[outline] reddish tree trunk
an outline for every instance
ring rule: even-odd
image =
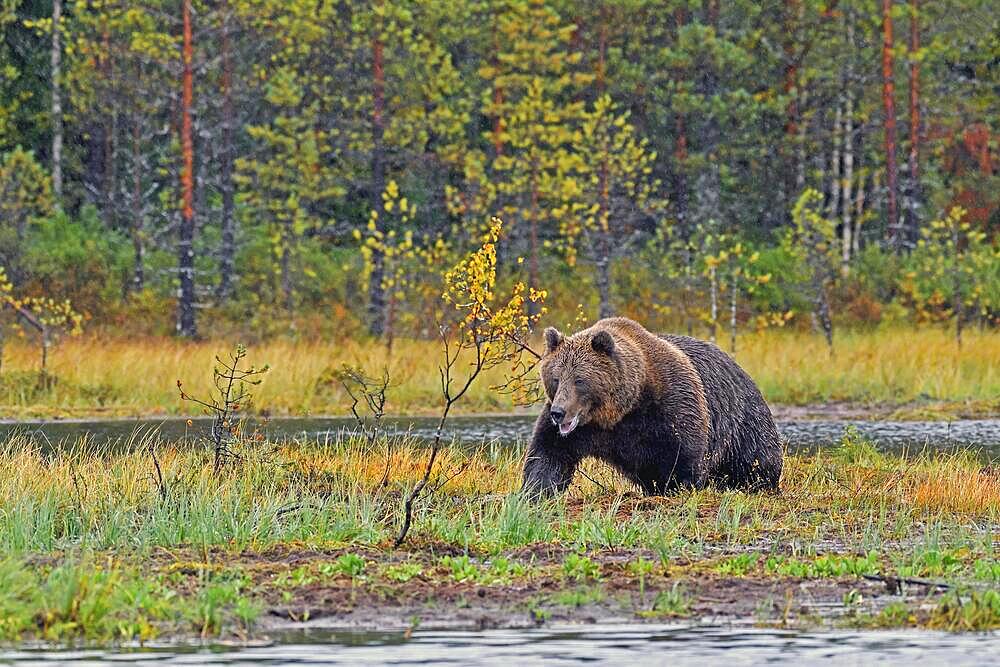
[[[191,0],[182,0],[183,28],[183,47],[182,102],[181,145],[183,162],[180,180],[182,199],[181,221],[178,248],[178,259],[180,284],[177,329],[180,336],[193,337],[197,335],[194,306],[194,251],[193,247],[194,229],[194,154],[192,130],[193,82],[193,44],[191,18]]]
[[[606,65],[608,38],[608,21],[609,19],[606,6],[601,6],[600,17],[601,23],[599,31],[598,50],[598,61],[596,71],[596,87],[599,95],[603,94],[606,88]]]
[[[898,186],[898,171],[896,155],[897,147],[897,136],[895,102],[893,45],[892,0],[882,0],[882,31],[883,35],[882,56],[883,100],[887,198],[887,220],[888,239],[891,245],[898,250],[904,241],[900,233],[897,198]]]
[[[918,236],[919,223],[917,215],[921,194],[919,167],[920,125],[920,93],[918,52],[920,40],[918,14],[918,0],[910,0],[909,81],[909,127],[910,141],[908,161],[909,173],[909,193],[907,211],[907,232],[911,243],[915,243]]]

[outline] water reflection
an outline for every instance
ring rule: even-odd
[[[399,633],[299,631],[277,636],[274,645],[250,647],[206,647],[63,651],[28,650],[0,652],[0,664],[52,666],[64,664],[78,666],[128,663],[134,665],[260,665],[285,666],[368,664],[416,665],[503,665],[566,664],[697,665],[725,663],[729,666],[769,663],[780,664],[807,664],[831,660],[839,664],[947,664],[951,667],[992,664],[1000,653],[1000,635],[956,635],[925,631],[805,632],[760,629],[737,626],[597,625],[518,630],[462,631],[416,631],[408,638]]]
[[[875,442],[882,450],[892,452],[916,452],[926,448],[935,450],[974,449],[986,460],[1000,460],[1000,419],[936,421],[876,421],[820,420],[778,421],[778,429],[790,452],[812,451],[838,443],[848,427],[856,429],[862,436]],[[74,443],[85,434],[91,443],[102,445],[110,441],[127,441],[134,430],[156,429],[164,440],[177,440],[208,432],[209,420],[196,419],[190,427],[185,419],[172,418],[155,420],[68,421],[0,423],[0,438],[12,432],[29,433],[45,446]],[[454,418],[449,421],[447,439],[473,445],[486,442],[514,445],[522,444],[530,435],[534,420],[532,416],[476,416]],[[269,436],[274,439],[295,438],[312,441],[333,440],[341,433],[355,428],[354,420],[342,418],[281,418],[271,420],[267,428]],[[437,423],[437,418],[405,417],[387,419],[384,426],[388,433],[407,434],[419,439],[428,439],[433,436]]]

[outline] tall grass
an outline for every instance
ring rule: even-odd
[[[960,351],[949,333],[937,329],[838,333],[835,356],[830,358],[820,337],[792,331],[769,331],[741,336],[736,358],[758,382],[769,402],[796,405],[835,401],[903,403],[915,401],[979,401],[997,408],[1000,395],[1000,333],[970,331]],[[176,397],[175,382],[181,378],[192,391],[207,380],[206,371],[216,354],[228,350],[235,341],[184,342],[172,339],[116,340],[84,337],[65,341],[50,354],[51,381],[42,384],[30,371],[37,369],[37,349],[20,343],[7,346],[0,382],[0,412],[13,416],[174,414],[189,409]],[[306,341],[274,340],[251,348],[251,361],[270,364],[272,368],[258,394],[258,406],[279,414],[345,414],[350,401],[330,372],[344,363],[359,364],[373,372],[388,366],[393,383],[386,408],[393,414],[435,414],[440,402],[437,367],[441,354],[435,341],[396,340],[391,351],[375,341],[344,340]],[[501,380],[502,369],[495,369],[477,384],[458,408],[467,412],[502,412],[512,410],[511,403],[488,388]]]
[[[391,485],[379,485],[383,470],[382,447],[366,450],[364,441],[344,436],[324,444],[298,442],[272,443],[246,454],[243,462],[213,476],[208,453],[164,443],[155,444],[168,493],[162,497],[153,473],[149,438],[131,451],[104,448],[46,452],[25,436],[15,436],[0,444],[0,551],[19,553],[85,549],[148,550],[183,545],[259,550],[282,542],[324,546],[350,543],[386,547],[395,531],[401,496],[421,475],[427,450],[403,439],[392,444]],[[554,540],[590,548],[659,548],[662,544],[710,539],[725,545],[752,544],[765,534],[777,544],[835,539],[853,545],[901,539],[931,521],[952,526],[995,525],[1000,517],[1000,487],[995,472],[965,454],[923,454],[909,459],[882,455],[852,443],[847,451],[788,459],[780,496],[704,490],[665,498],[639,499],[618,477],[594,464],[586,472],[601,485],[580,477],[568,497],[536,507],[512,492],[520,486],[522,452],[498,447],[469,453],[447,448],[440,457],[441,482],[460,466],[466,469],[423,504],[417,519],[417,540],[436,539],[464,548],[500,549]]]

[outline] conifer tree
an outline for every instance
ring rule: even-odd
[[[511,228],[518,247],[528,255],[528,287],[538,288],[540,255],[543,243],[556,244],[573,256],[576,238],[582,227],[580,204],[588,166],[582,155],[575,147],[581,137],[580,126],[584,117],[584,106],[576,93],[594,77],[577,69],[581,55],[570,50],[574,25],[566,23],[544,0],[516,0],[498,18],[497,30],[502,41],[495,65],[486,65],[479,71],[494,87],[503,90],[502,99],[487,94],[483,107],[485,116],[502,119],[495,139],[503,144],[504,152],[494,156],[492,170],[504,219]]]

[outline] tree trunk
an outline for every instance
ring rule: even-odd
[[[811,269],[812,273],[813,301],[814,313],[824,334],[831,357],[833,354],[833,328],[827,291],[827,277],[821,266],[822,258],[817,255],[817,250],[813,245],[810,249],[811,260],[813,265]],[[815,244],[815,239],[810,239],[810,244]]]
[[[919,235],[919,223],[918,214],[921,204],[922,191],[919,170],[919,151],[921,127],[920,110],[919,54],[920,42],[918,11],[918,0],[910,0],[909,73],[909,149],[908,161],[909,181],[907,204],[907,238],[911,246],[915,245]]]
[[[102,38],[105,56],[102,62],[104,66],[104,78],[107,87],[106,94],[108,102],[107,115],[103,128],[103,137],[104,143],[102,155],[101,210],[106,227],[112,230],[115,226],[114,197],[117,187],[117,178],[115,162],[115,145],[117,137],[117,124],[118,108],[114,101],[117,94],[114,77],[115,75],[110,30],[105,28]]]
[[[737,272],[735,268],[731,269],[730,285],[730,344],[731,352],[734,356],[736,353],[737,321],[737,301],[738,295]]]
[[[859,180],[856,193],[854,211],[854,229],[852,237],[852,254],[856,256],[860,250],[860,234],[866,198],[866,184],[868,180],[863,176]],[[860,163],[863,153],[859,150],[857,155]]]
[[[141,148],[141,117],[138,111],[135,111],[133,120],[132,153],[132,226],[132,239],[134,255],[133,275],[131,289],[135,292],[141,292],[144,287],[144,256],[145,252],[144,235],[144,226],[142,190],[143,158]]]
[[[830,181],[828,213],[827,217],[832,220],[838,216],[841,190],[841,148],[843,107],[842,100],[838,100],[835,115],[832,136],[832,148],[830,162]]]
[[[895,102],[893,45],[892,0],[882,0],[882,70],[883,88],[882,95],[883,101],[887,200],[887,222],[888,240],[891,246],[898,252],[903,246],[906,240],[900,230],[897,197],[898,190],[897,141]]]
[[[711,342],[715,343],[717,338],[718,306],[718,289],[717,272],[716,268],[713,264],[709,269],[710,285],[710,338]]]
[[[806,183],[806,168],[805,168],[807,156],[806,148],[807,124],[801,117],[801,110],[805,107],[807,95],[805,88],[798,91],[800,117],[797,126],[797,133],[795,151],[795,162],[796,166],[795,173],[795,188],[796,196],[799,196],[804,191]]]
[[[372,40],[373,105],[372,110],[371,199],[370,203],[372,210],[380,216],[383,211],[382,198],[386,185],[386,169],[384,139],[385,84],[384,79],[383,44],[377,31]],[[378,249],[372,249],[371,259],[372,265],[369,283],[368,325],[370,334],[380,338],[385,332],[386,303],[384,285],[384,256]]]
[[[694,274],[693,269],[694,254],[690,239],[685,241],[685,257],[684,306],[687,336],[691,337],[694,333],[694,322],[691,314],[694,300],[693,291]]]
[[[193,53],[191,15],[191,0],[182,0],[183,28],[182,122],[181,131],[181,139],[183,166],[181,174],[182,210],[178,248],[179,279],[180,279],[177,331],[182,337],[197,337],[195,314],[194,238],[194,155],[192,131],[193,73],[192,67]]]
[[[830,355],[833,356],[834,352],[833,341],[833,328],[829,305],[829,301],[827,297],[825,285],[820,285],[817,298],[817,302],[818,310],[817,314],[827,343]]]
[[[783,56],[784,62],[784,74],[783,91],[788,99],[785,111],[785,141],[781,151],[784,173],[782,181],[785,185],[786,196],[793,200],[801,193],[804,176],[800,168],[803,161],[799,150],[800,138],[800,121],[801,115],[799,81],[799,60],[795,46],[800,43],[798,29],[802,22],[804,10],[801,0],[785,0],[783,16],[784,28]]]
[[[686,161],[688,157],[688,139],[686,123],[684,114],[680,112],[675,112],[675,121],[676,142],[674,152],[674,179],[673,177],[675,211],[682,238],[687,239],[690,233],[688,226],[688,217],[689,199]],[[675,18],[678,30],[685,25],[686,13],[682,7],[675,10]],[[681,68],[677,68],[674,73],[678,81],[686,79],[686,72]]]
[[[539,189],[537,163],[533,158],[530,182],[529,233],[529,269],[528,284],[529,288],[539,289],[538,227]],[[533,316],[539,313],[539,305],[534,301],[529,300],[527,304],[528,313]]]
[[[953,292],[952,297],[953,307],[953,311],[956,322],[956,342],[959,349],[962,344],[963,320],[962,286],[961,275],[962,277],[961,264],[963,259],[960,253],[959,248],[960,239],[958,223],[953,222],[951,229],[952,242],[951,249],[954,254],[952,259],[953,271]]]
[[[223,5],[223,17],[221,47],[222,71],[221,83],[222,105],[222,142],[220,159],[222,208],[220,262],[220,279],[217,290],[217,300],[221,302],[229,298],[232,292],[232,281],[235,265],[235,236],[234,199],[235,187],[233,179],[235,148],[234,140],[235,118],[232,96],[232,64],[230,26],[230,9],[227,1]]]
[[[287,314],[290,318],[294,312],[294,287],[292,273],[291,257],[294,240],[294,217],[288,216],[283,225],[283,240],[280,259],[280,273],[281,287],[284,305]]]
[[[62,0],[53,0],[52,23],[51,66],[51,74],[52,98],[51,102],[52,130],[53,131],[51,153],[52,185],[54,202],[57,208],[62,208],[63,182],[61,163],[62,159],[63,127],[61,91],[61,22]]]
[[[843,126],[843,163],[842,186],[842,214],[841,218],[842,226],[841,268],[842,275],[847,276],[850,270],[850,262],[852,254],[852,190],[854,174],[854,120],[853,61],[849,59],[844,78],[845,110]],[[847,39],[848,49],[853,48],[853,24],[852,19],[849,14],[846,19],[848,23],[847,30]]]
[[[598,174],[599,208],[598,213],[598,247],[596,255],[597,283],[599,295],[599,318],[612,317],[610,288],[611,240],[610,217],[609,148],[606,136],[601,149],[600,163]],[[600,24],[598,40],[598,58],[596,70],[596,87],[598,96],[604,95],[606,87],[606,59],[608,36],[608,20],[606,7],[602,5],[600,12]]]
[[[718,151],[721,144],[721,129],[719,120],[715,112],[709,112],[702,125],[701,142],[707,163],[698,178],[695,187],[698,221],[713,229],[721,222],[721,180]],[[700,78],[698,78],[699,92],[707,101],[719,93],[719,79],[713,63],[702,63]],[[717,0],[704,0],[703,5],[704,22],[718,34],[719,6]]]

